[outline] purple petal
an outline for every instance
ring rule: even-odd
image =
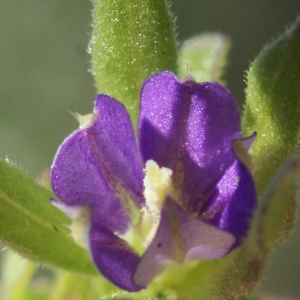
[[[88,136],[95,155],[103,172],[111,185],[119,196],[124,193],[138,204],[144,203],[142,192],[143,186],[143,180],[144,174],[142,170],[142,162],[137,148],[135,135],[129,115],[124,105],[114,99],[104,95],[98,95],[95,102],[94,111],[99,117],[88,130]]]
[[[95,264],[102,274],[115,285],[127,291],[134,292],[141,290],[144,287],[134,284],[132,278],[135,270],[139,262],[140,258],[136,252],[131,248],[130,248],[126,242],[105,229],[93,226],[90,233],[90,250]]]
[[[141,93],[141,99],[139,121],[140,146],[144,161],[152,159],[162,166],[170,168],[174,166],[178,157],[177,152],[179,145],[179,133],[181,125],[181,116],[184,109],[184,101],[189,97],[184,95],[184,87],[171,72],[162,72],[148,78],[144,83]]]
[[[249,223],[253,215],[253,212],[256,206],[256,191],[254,182],[250,173],[243,163],[238,160],[237,159],[227,171],[219,182],[210,200],[209,200],[200,217],[208,221],[212,224],[222,229],[229,231],[235,236],[237,240],[234,247],[238,246],[242,242],[242,238],[246,236],[249,227]]]
[[[219,229],[201,220],[197,219],[186,213],[182,209],[174,200],[167,199],[164,204],[162,211],[160,223],[154,239],[142,257],[133,278],[135,283],[142,286],[147,286],[152,280],[170,261],[174,261],[181,264],[185,259],[198,259],[202,258],[209,259],[214,259],[219,258],[228,253],[235,241],[234,235]]]
[[[145,81],[141,95],[141,109],[139,121],[140,139],[140,145],[144,161],[152,159],[162,166],[172,169],[174,173],[175,187],[180,194],[184,207],[189,211],[200,211],[199,203],[202,204],[207,200],[215,185],[234,160],[231,148],[231,141],[240,137],[240,118],[233,97],[226,88],[217,83],[197,83],[192,80],[181,82],[170,72],[162,72],[151,77]]]
[[[92,220],[100,226],[115,232],[124,233],[130,222],[128,214],[131,198],[138,206],[142,201],[142,183],[143,175],[136,146],[132,126],[128,114],[124,106],[108,96],[100,95],[96,98],[94,111],[96,118],[91,125],[84,129],[77,130],[64,141],[57,153],[51,171],[51,184],[56,195],[66,204],[72,206],[82,206],[89,205],[92,209]]]

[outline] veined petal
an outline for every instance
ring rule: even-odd
[[[202,211],[200,217],[214,225],[220,228],[231,232],[237,239],[234,247],[238,246],[242,241],[242,238],[246,236],[254,210],[256,206],[256,191],[254,182],[250,173],[244,164],[238,159],[237,159],[226,172],[217,185],[211,197]]]
[[[143,175],[131,122],[125,107],[114,99],[104,95],[99,95],[95,102],[94,112],[96,116],[93,122],[85,128],[77,130],[66,139],[57,152],[51,171],[51,181],[54,192],[65,204],[72,206],[91,206],[91,217],[98,225],[114,232],[124,233],[129,225],[132,201],[138,206],[142,201],[142,184]]]
[[[227,254],[236,240],[233,235],[227,232],[198,219],[183,211],[181,207],[174,201],[169,198],[167,198],[163,206],[160,223],[155,236],[153,240],[141,259],[133,278],[136,285],[147,286],[158,273],[171,261],[181,264],[186,259],[214,259],[219,258]]]
[[[226,88],[217,83],[196,83],[191,78],[181,83],[172,73],[167,71],[155,75],[146,80],[143,86],[141,96],[141,109],[139,121],[140,146],[144,160],[154,159],[160,166],[169,168],[174,171],[175,189],[181,194],[180,198],[185,208],[189,211],[199,211],[211,193],[215,185],[235,160],[231,148],[231,141],[240,137],[240,120],[237,108],[232,96]]]
[[[112,233],[102,228],[92,225],[92,228],[90,232],[90,251],[95,264],[102,274],[113,283],[117,286],[125,290],[132,292],[139,291],[145,287],[134,284],[132,278],[135,270],[139,262],[140,258],[136,252],[123,240]]]
[[[172,169],[176,163],[178,158],[177,152],[180,140],[179,136],[181,124],[181,116],[184,109],[185,97],[184,87],[171,72],[168,71],[156,74],[150,77],[145,81],[141,91],[141,97],[139,121],[138,125],[140,138],[140,146],[143,158],[145,162],[152,159],[160,165]]]
[[[119,197],[123,197],[124,193],[128,197],[133,200],[139,205],[144,203],[142,194],[144,174],[142,170],[142,163],[140,155],[137,148],[135,136],[130,117],[124,105],[118,101],[108,96],[102,95],[98,95],[94,107],[94,111],[99,117],[94,121],[93,125],[87,129],[88,137],[93,149],[94,153],[105,176],[109,181],[115,192]],[[123,205],[126,206],[126,199],[124,199]]]

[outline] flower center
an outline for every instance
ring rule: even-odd
[[[173,197],[174,191],[171,175],[173,174],[172,170],[164,167],[160,168],[156,162],[152,160],[147,160],[144,170],[145,175],[144,180],[144,195],[146,204],[146,208],[141,209],[142,227],[145,234],[147,231],[147,235],[144,239],[143,246],[146,247],[150,244],[154,237],[156,233],[159,224],[161,211],[163,205],[167,195]]]
[[[174,190],[171,176],[173,174],[172,170],[164,167],[160,168],[156,162],[152,160],[148,160],[144,170],[145,174],[144,183],[144,196],[145,196],[147,212],[150,214],[151,223],[155,224],[159,222],[161,209],[165,200],[166,196],[173,196]]]

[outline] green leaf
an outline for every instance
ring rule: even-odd
[[[285,161],[296,152],[299,140],[300,128],[300,17],[294,25],[281,36],[263,49],[259,55],[254,61],[247,75],[246,101],[242,123],[243,132],[245,136],[252,134],[253,131],[257,131],[257,138],[254,144],[252,154],[253,154],[254,176],[259,197],[261,196],[268,183],[275,173],[276,169]]]
[[[141,86],[144,80],[152,74],[164,70],[171,70],[175,73],[177,68],[176,59],[176,46],[173,20],[165,0],[120,0],[116,1],[112,0],[106,1],[98,0],[94,0],[93,21],[93,33],[89,48],[92,55],[92,70],[94,75],[98,93],[103,93],[114,97],[125,104],[135,124],[137,117],[139,105],[139,98]]]
[[[188,40],[183,43],[179,50],[178,64],[179,68],[179,78],[183,80],[187,75],[191,75],[198,82],[213,81],[222,82],[222,77],[227,61],[227,55],[230,48],[230,40],[225,36],[218,33],[205,33]]]
[[[24,257],[36,262],[48,264],[65,269],[76,272],[91,274],[97,274],[88,256],[87,251],[75,244],[69,235],[69,231],[66,226],[70,221],[56,208],[51,205],[49,199],[54,195],[49,191],[42,187],[23,173],[15,166],[0,159],[0,239],[2,243],[16,251]]]

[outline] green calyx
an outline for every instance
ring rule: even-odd
[[[299,141],[300,125],[300,19],[298,19],[294,25],[281,36],[269,45],[265,47],[252,64],[247,76],[246,100],[242,122],[243,132],[244,136],[250,135],[253,131],[257,131],[257,137],[252,150],[254,168],[254,176],[259,196],[261,196],[263,191],[266,187],[280,165],[296,152]]]

